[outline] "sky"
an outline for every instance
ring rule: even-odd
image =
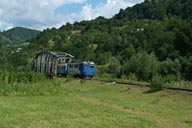
[[[117,14],[121,8],[124,9],[128,7],[129,6],[133,6],[134,4],[143,2],[145,0],[0,0],[0,31],[2,31],[10,29],[14,27],[25,27],[34,29],[41,30],[54,27],[58,28],[67,23],[67,22],[72,23],[76,21],[78,22],[84,20],[89,20],[97,18],[99,16],[103,16],[106,18],[110,18]]]

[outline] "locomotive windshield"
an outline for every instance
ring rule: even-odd
[[[94,68],[94,65],[90,65],[90,68]]]
[[[83,67],[92,68],[94,68],[94,65],[92,64],[83,64]]]

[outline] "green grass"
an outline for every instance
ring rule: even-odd
[[[130,79],[126,79],[110,78],[100,78],[98,77],[95,79],[103,81],[115,82],[113,81],[120,82],[124,82],[133,84],[137,84],[141,86],[149,86],[150,84],[150,82],[144,81],[134,80]],[[174,87],[181,88],[192,89],[192,82],[187,81],[183,80],[175,81],[174,80],[172,81],[166,82],[164,86],[165,87]]]
[[[192,94],[189,93],[161,91],[156,93],[145,93],[147,90],[143,88],[128,86],[123,86],[112,84],[104,83],[92,80],[86,80],[84,84],[79,80],[75,80],[71,79],[66,82],[66,79],[58,79],[60,90],[57,95],[33,96],[0,96],[0,128],[7,128],[14,127],[21,128],[30,127],[34,128],[38,127],[45,128],[61,128],[59,127],[68,128],[188,128],[192,127]]]

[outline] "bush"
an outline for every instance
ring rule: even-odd
[[[108,68],[108,66],[106,65],[100,65],[96,66],[96,71],[95,76],[99,77],[103,77],[103,73],[104,74],[107,72]]]
[[[133,81],[138,81],[138,80],[135,74],[134,73],[130,73],[128,77],[128,80]]]
[[[181,69],[182,67],[179,60],[178,59],[172,60],[168,58],[166,60],[161,62],[160,65],[160,71],[161,75],[165,76],[172,75],[170,76],[175,76],[176,77],[181,75]]]
[[[164,78],[164,82],[169,83],[174,82],[172,81],[177,82],[178,82],[182,80],[182,79],[180,75],[176,75],[170,74],[163,77]]]
[[[118,59],[114,57],[110,58],[108,66],[108,69],[107,73],[111,74],[111,75],[116,77],[117,76],[118,76],[121,70],[121,65]]]
[[[149,92],[156,92],[162,90],[165,82],[164,83],[164,79],[160,76],[157,75],[153,77],[149,86],[150,88]]]
[[[131,56],[130,60],[126,62],[125,68],[125,72],[126,74],[130,74],[131,73],[136,75],[136,76],[139,80],[143,80],[147,81],[151,80],[154,75],[158,74],[159,66],[159,62],[156,57],[153,53],[151,54],[149,54],[145,52],[141,52]]]

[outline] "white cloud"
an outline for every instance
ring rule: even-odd
[[[129,6],[130,6],[134,5],[128,1],[130,0],[107,0],[107,2],[105,3],[101,3],[97,6],[94,8],[89,4],[85,5],[80,13],[77,14],[73,13],[71,15],[72,19],[87,20],[95,19],[95,18],[99,16],[103,16],[107,18],[111,18],[113,16],[117,13],[118,13],[121,8],[124,9]]]
[[[119,11],[120,8],[126,8],[127,6],[131,6],[134,1],[132,0],[107,0],[107,2],[106,3],[102,3],[96,6],[97,7],[93,7],[89,4],[86,4],[86,0],[1,0],[0,3],[0,29],[6,29],[17,26],[21,26],[38,29],[44,29],[48,27],[59,27],[67,22],[73,22],[77,20],[79,21],[82,20],[88,20],[93,19],[99,16],[103,16],[109,18]],[[57,8],[66,4],[72,4],[75,3],[84,3],[84,5],[82,9],[79,13],[73,13],[66,15],[59,13],[55,13],[56,8]],[[137,2],[142,1],[144,0],[137,0]]]
[[[0,29],[6,29],[10,28],[11,25],[15,26],[20,25],[18,26],[33,27],[39,29],[48,27],[53,26],[62,20],[66,20],[59,18],[55,13],[54,15],[54,10],[59,6],[66,4],[77,3],[81,3],[85,1],[86,0],[1,0],[0,3],[0,20],[1,24],[0,25]]]

